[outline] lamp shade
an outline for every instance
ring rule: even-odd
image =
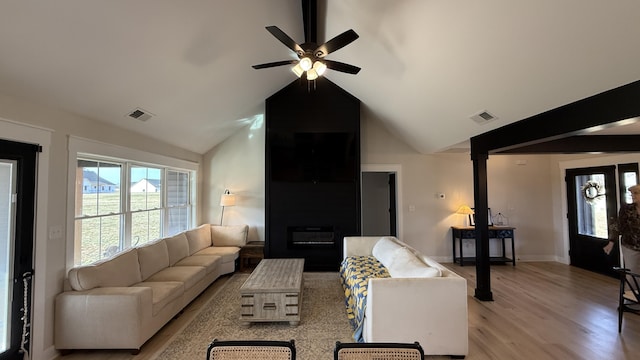
[[[318,73],[313,69],[309,69],[307,72],[307,80],[314,80],[318,78]]]
[[[235,194],[231,194],[228,189],[224,191],[226,192],[221,195],[220,204],[220,206],[226,207],[229,206],[234,206],[236,202],[236,199]]]
[[[474,214],[474,211],[467,205],[461,205],[456,212],[456,214],[466,214],[464,215]]]
[[[299,77],[301,77],[305,70],[303,70],[303,69],[299,63],[292,68],[292,71]]]
[[[307,71],[312,68],[313,64],[312,60],[311,59],[307,57],[303,57],[300,61],[299,64],[304,71]]]
[[[316,61],[313,65],[313,70],[315,70],[318,76],[319,76],[323,75],[327,68],[327,66],[323,63],[320,61]]]

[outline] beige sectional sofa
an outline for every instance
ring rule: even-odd
[[[351,257],[375,257],[388,271],[388,277],[379,277],[373,276],[359,283],[367,289],[344,289],[348,301],[358,302],[348,296],[366,296],[364,311],[358,335],[363,335],[357,341],[372,342],[419,342],[427,355],[449,355],[463,359],[468,353],[467,282],[462,277],[394,237],[365,236],[363,237],[344,237],[344,259]]]
[[[81,349],[130,349],[136,351],[161,328],[221,275],[234,272],[240,248],[246,244],[248,226],[220,226],[205,224],[185,232],[136,247],[90,265],[72,268],[69,272],[64,292],[58,295],[55,302],[55,347],[60,350]]]

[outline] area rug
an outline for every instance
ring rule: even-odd
[[[199,315],[178,335],[157,358],[162,360],[191,359],[205,359],[207,347],[215,337],[220,340],[294,340],[298,359],[305,360],[332,359],[336,341],[353,342],[351,327],[347,318],[344,302],[344,295],[338,273],[317,272],[306,272],[303,277],[304,281],[303,301],[301,311],[301,323],[297,326],[291,326],[287,323],[256,323],[246,327],[240,326],[240,300],[239,289],[249,275],[240,273],[234,274],[228,281],[203,309]]]

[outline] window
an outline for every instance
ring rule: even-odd
[[[620,204],[628,204],[632,203],[631,193],[628,190],[629,187],[638,184],[638,163],[630,163],[626,164],[619,164],[618,167],[619,187],[620,195]]]
[[[190,216],[189,185],[190,181],[188,172],[172,170],[167,170],[166,185],[167,183],[167,210],[165,220],[165,226],[169,235],[177,234],[188,229]]]
[[[121,226],[123,218],[121,190],[122,164],[84,159],[79,159],[76,174],[76,202],[75,243],[81,246],[76,246],[74,257],[78,264],[85,264],[113,254],[123,247]],[[111,191],[102,190],[104,184],[112,184]]]
[[[129,201],[129,208],[131,212],[131,233],[132,245],[135,246],[161,237],[161,213],[162,203],[161,194],[162,182],[161,169],[148,167],[134,166],[130,166],[130,175],[131,183]]]
[[[77,159],[76,180],[74,265],[87,264],[129,248],[166,236],[170,236],[190,228],[192,221],[193,208],[191,183],[194,173],[190,171],[160,166],[149,166],[127,161],[97,159],[88,154]]]

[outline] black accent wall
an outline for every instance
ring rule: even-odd
[[[314,84],[296,80],[266,100],[265,119],[266,123],[265,256],[269,258],[305,258],[305,270],[318,271],[334,271],[338,269],[342,256],[342,246],[343,236],[360,235],[360,101],[330,81],[325,78],[318,78]]]

